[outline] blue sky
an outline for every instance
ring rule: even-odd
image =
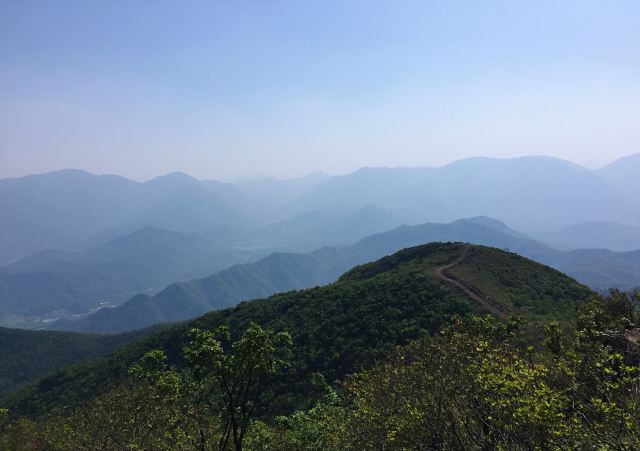
[[[72,167],[142,179],[173,171],[184,171],[198,177],[227,178],[256,172],[288,177],[319,170],[340,174],[365,166],[428,166],[476,155],[504,157],[543,153],[594,166],[640,150],[640,2],[636,1],[329,1],[123,1],[5,0],[0,3],[0,178]]]

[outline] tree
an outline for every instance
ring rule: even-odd
[[[221,433],[219,439],[219,449],[226,449],[231,438],[237,451],[242,450],[243,441],[249,428],[256,408],[259,404],[269,379],[288,365],[289,356],[292,344],[290,335],[286,332],[277,333],[266,330],[253,322],[237,341],[231,344],[229,327],[223,326],[213,331],[191,330],[189,334],[190,342],[184,347],[184,355],[187,365],[190,387],[189,391],[197,403],[206,407],[210,413],[219,417],[221,426]]]
[[[344,404],[324,401],[306,413],[296,413],[279,422],[285,429],[280,435],[289,449],[638,449],[640,445],[640,368],[637,364],[638,346],[629,332],[638,330],[638,316],[634,297],[614,291],[608,297],[597,296],[582,306],[579,317],[573,327],[552,323],[547,327],[548,339],[537,349],[523,337],[529,333],[520,321],[501,322],[489,317],[456,319],[437,336],[420,340],[395,350],[388,358],[369,369],[348,378],[344,387]],[[343,429],[334,427],[336,417],[344,421]]]
[[[273,376],[288,365],[291,343],[289,333],[277,333],[262,329],[258,324],[251,324],[236,342],[231,343],[229,329],[224,326],[212,331],[193,329],[189,332],[189,341],[183,349],[184,364],[180,366],[168,366],[166,354],[161,350],[150,351],[130,368],[128,380],[85,405],[75,409],[68,416],[54,418],[48,421],[42,438],[52,449],[216,449],[225,450],[231,447],[241,451],[256,410]],[[40,438],[36,425],[26,421],[10,423],[0,434],[0,444],[12,443],[25,437]],[[0,427],[6,412],[0,410]]]

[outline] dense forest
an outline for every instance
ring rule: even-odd
[[[106,391],[125,377],[130,366],[151,349],[164,349],[171,364],[181,364],[181,351],[188,340],[188,332],[191,328],[214,330],[223,325],[229,326],[233,340],[253,322],[273,331],[289,331],[294,343],[292,363],[276,392],[274,400],[265,408],[276,414],[283,414],[300,407],[318,392],[311,382],[314,373],[320,373],[329,381],[340,379],[350,373],[367,367],[392,351],[394,347],[437,332],[442,323],[457,315],[498,311],[499,316],[521,315],[537,322],[537,318],[567,319],[575,316],[578,307],[592,292],[559,272],[516,255],[494,249],[457,243],[445,244],[435,243],[407,249],[374,262],[354,268],[333,285],[279,294],[263,300],[244,302],[233,308],[212,312],[192,321],[170,327],[117,349],[111,354],[56,372],[25,388],[3,404],[16,413],[35,416],[87,400]],[[453,271],[465,271],[484,281],[482,297],[475,300],[458,287],[437,277],[434,270],[456,262],[456,266],[444,272],[461,280]],[[504,267],[513,267],[521,276],[503,280],[498,276]],[[529,304],[538,299],[539,310],[530,309]]]
[[[78,449],[242,449],[455,448],[518,447],[527,435],[541,441],[540,447],[561,447],[597,426],[603,443],[634,443],[633,399],[627,393],[636,382],[634,362],[637,315],[631,296],[617,291],[605,299],[553,269],[505,251],[460,243],[435,243],[408,249],[351,270],[333,284],[252,301],[151,333],[99,358],[68,367],[43,378],[3,401],[2,448],[12,449]],[[612,423],[624,417],[627,421],[613,438]]]
[[[0,378],[0,396],[5,396],[27,383],[68,365],[106,354],[121,345],[159,330],[162,326],[158,326],[135,332],[116,335],[102,335],[52,331],[32,331],[16,329],[0,328]]]
[[[338,449],[636,449],[640,444],[640,378],[638,345],[638,296],[615,291],[606,297],[595,295],[581,306],[577,320],[571,324],[550,323],[546,327],[544,340],[534,344],[526,337],[527,322],[515,317],[505,321],[491,316],[456,316],[441,325],[439,332],[395,348],[375,365],[330,384],[317,372],[312,379],[320,394],[307,407],[285,415],[261,415],[258,408],[273,402],[273,389],[291,364],[295,347],[288,332],[273,332],[253,323],[232,343],[227,325],[210,332],[192,328],[182,353],[184,365],[169,365],[164,350],[151,350],[129,368],[128,377],[108,392],[65,413],[32,420],[25,418],[13,419],[3,410],[1,444],[4,449]]]

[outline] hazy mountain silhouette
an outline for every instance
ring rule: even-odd
[[[199,181],[183,173],[173,173],[142,183],[111,175],[99,176],[77,170],[64,170],[46,174],[0,180],[0,254],[0,266],[41,250],[55,248],[77,248],[79,243],[105,232],[123,229],[128,233],[141,226],[150,225],[185,232],[189,232],[224,226],[251,227],[276,220],[269,218],[267,197],[271,196],[273,202],[281,195],[282,203],[302,194],[313,185],[329,176],[317,174],[304,178],[287,181],[275,180],[263,181],[256,185],[240,185],[247,191],[257,195],[252,199],[235,185],[209,180]]]
[[[234,226],[213,227],[199,233],[184,233],[148,226],[127,233],[127,227],[120,227],[83,241],[75,251],[47,250],[31,255],[0,269],[0,324],[11,326],[40,327],[42,320],[69,315],[86,313],[105,303],[116,306],[140,291],[151,295],[173,282],[209,275],[237,263],[254,261],[276,251],[308,251],[327,245],[354,242],[366,235],[390,229],[398,225],[399,221],[386,212],[371,206],[366,206],[359,209],[335,208],[330,211],[310,213],[301,217],[259,228],[250,229]]]
[[[4,213],[0,218],[0,249],[1,261],[6,263],[42,249],[66,247],[103,231],[131,224],[166,226],[185,231],[203,225],[211,226],[227,221],[239,221],[239,215],[229,212],[234,209],[199,187],[199,182],[183,174],[174,174],[142,183],[135,182],[114,176],[98,176],[80,171],[71,170],[14,179],[0,180],[0,208]]]
[[[234,184],[238,189],[248,197],[255,200],[257,204],[266,209],[273,209],[292,201],[300,197],[320,183],[325,181],[331,178],[331,176],[322,172],[315,172],[306,176],[286,180],[282,180],[271,177],[263,177],[235,180]]]
[[[101,332],[117,332],[136,329],[160,322],[184,320],[208,311],[234,305],[241,301],[266,296],[281,291],[311,287],[331,282],[350,267],[397,251],[404,248],[435,241],[447,242],[452,241],[486,245],[512,251],[557,268],[595,288],[640,286],[640,252],[625,254],[601,250],[564,252],[546,246],[508,228],[501,222],[482,217],[445,224],[425,224],[417,226],[403,226],[393,230],[365,238],[353,245],[326,247],[307,254],[291,253],[279,253],[271,255],[255,263],[238,265],[205,278],[170,285],[155,296],[138,295],[119,307],[103,309],[78,321],[62,321],[51,326],[56,329]]]
[[[149,225],[184,232],[231,226],[249,229],[319,211],[329,212],[337,206],[354,209],[369,205],[388,212],[400,223],[440,222],[481,215],[498,218],[513,227],[523,230],[556,229],[578,223],[604,221],[640,226],[640,217],[636,194],[638,190],[636,171],[640,157],[632,156],[614,163],[598,171],[593,171],[562,160],[544,157],[527,157],[511,159],[476,158],[458,161],[440,168],[364,168],[348,175],[332,177],[320,172],[292,180],[263,179],[238,181],[234,184],[209,180],[199,181],[183,173],[174,173],[141,183],[114,176],[97,176],[81,171],[69,170],[0,181],[0,264],[5,264],[44,249],[75,247],[77,243],[110,230]]]
[[[42,249],[61,246],[89,236],[103,230],[130,222],[137,212],[144,208],[144,200],[132,194],[138,190],[138,183],[115,176],[96,176],[82,171],[67,170],[47,174],[0,180],[0,234],[0,263],[6,263]]]
[[[529,232],[530,235],[555,247],[567,249],[596,248],[603,248],[618,251],[628,251],[640,249],[640,227],[631,226],[619,223],[598,221],[585,223],[576,224],[556,230],[548,231]]]
[[[637,174],[640,174],[640,152],[633,155],[621,158],[611,163],[597,171],[598,175],[604,178],[621,192],[638,205],[638,201],[640,197],[640,179]]]
[[[364,168],[348,175],[332,177],[320,172],[288,181],[265,178],[225,183],[211,180],[199,181],[183,173],[173,173],[142,183],[115,176],[99,176],[73,170],[0,181],[0,265],[0,312],[3,324],[13,324],[31,315],[83,314],[105,302],[117,304],[140,292],[151,294],[173,282],[200,277],[228,268],[231,264],[255,261],[273,252],[308,252],[326,245],[344,245],[400,225],[454,221],[461,217],[492,216],[520,230],[544,230],[534,236],[552,246],[544,246],[509,228],[489,220],[483,225],[501,235],[500,240],[488,241],[460,235],[424,235],[417,241],[386,237],[397,246],[385,248],[387,253],[432,240],[465,240],[502,247],[512,247],[524,255],[559,268],[598,289],[612,285],[627,287],[639,284],[635,253],[624,254],[590,251],[583,254],[584,262],[554,249],[601,248],[624,251],[637,249],[640,212],[634,192],[634,168],[639,156],[631,156],[596,172],[562,160],[544,157],[505,159],[476,158],[459,161],[440,168]],[[518,242],[509,245],[504,236]],[[610,268],[621,270],[616,276]]]
[[[255,229],[244,237],[243,246],[270,247],[274,249],[299,252],[314,250],[323,246],[337,244],[350,244],[368,235],[392,229],[402,224],[402,220],[394,214],[373,205],[366,205],[359,207],[352,207],[342,204],[336,204],[322,210],[313,211],[279,222]]]
[[[283,214],[321,208],[339,200],[352,205],[372,204],[396,214],[409,223],[446,220],[483,215],[497,218],[518,229],[531,229],[567,226],[575,223],[602,220],[614,221],[640,225],[640,215],[633,202],[595,172],[565,161],[546,157],[524,157],[511,159],[476,158],[459,161],[440,168],[366,168],[351,174],[329,179],[286,207]]]
[[[78,252],[48,250],[32,255],[0,270],[0,320],[2,324],[27,326],[33,317],[85,313],[106,302],[112,305],[117,305],[139,292],[155,293],[173,281],[190,279],[221,270],[235,263],[252,260],[264,255],[239,249],[229,250],[210,244],[201,236],[165,230],[153,227],[145,227],[134,232],[114,239],[94,249]],[[30,327],[40,327],[37,322]]]

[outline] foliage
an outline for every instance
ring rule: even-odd
[[[32,430],[27,437],[35,437],[55,449],[75,450],[94,449],[164,449],[227,449],[232,446],[240,451],[253,419],[254,408],[262,401],[262,396],[271,381],[271,377],[287,366],[291,339],[287,333],[273,333],[253,323],[236,342],[230,343],[228,329],[222,327],[213,332],[191,329],[189,343],[183,348],[187,366],[182,369],[169,366],[162,350],[151,350],[130,369],[131,378],[125,383],[75,410],[71,415],[58,417],[46,422],[43,431]],[[15,437],[17,432],[8,430],[4,436]]]
[[[36,416],[85,401],[109,390],[127,377],[128,368],[151,349],[164,349],[170,364],[185,365],[181,350],[189,339],[189,329],[214,330],[226,324],[234,339],[253,322],[274,331],[289,331],[295,344],[290,367],[274,387],[273,400],[257,413],[262,417],[284,414],[308,406],[310,401],[321,395],[310,382],[312,373],[321,373],[330,381],[340,380],[350,373],[366,368],[389,353],[397,346],[436,332],[456,315],[465,315],[482,309],[458,289],[437,279],[432,272],[435,267],[453,261],[460,255],[461,245],[434,243],[405,250],[374,263],[355,268],[335,284],[301,291],[278,294],[267,299],[245,302],[234,308],[213,312],[195,320],[153,334],[147,338],[119,349],[107,357],[69,368],[45,378],[6,403],[15,413]],[[535,299],[534,285],[543,281],[548,288],[545,295],[556,299],[555,306],[549,310],[549,317],[562,310],[564,317],[589,295],[589,290],[554,270],[531,262],[516,255],[474,246],[480,256],[486,252],[494,263],[474,257],[462,264],[473,270],[476,278],[506,264],[514,266],[526,265],[531,276],[510,285],[510,291]],[[495,280],[492,284],[499,286],[502,282]]]
[[[533,261],[514,255],[510,258],[500,258],[501,251],[495,248],[483,249],[471,247],[466,261],[450,270],[450,275],[472,285],[491,298],[499,300],[514,313],[531,319],[546,320],[574,319],[580,303],[567,301],[578,298],[577,293],[582,292],[581,302],[588,294],[577,284],[563,283],[564,275],[558,271],[549,268],[545,271],[540,271],[539,265]]]
[[[213,332],[191,329],[190,334],[190,343],[185,346],[184,353],[187,364],[188,393],[192,399],[192,404],[203,407],[209,416],[216,416],[221,426],[218,444],[220,449],[225,449],[232,439],[236,450],[241,450],[243,441],[250,425],[256,406],[261,400],[269,378],[288,365],[289,352],[291,345],[291,336],[286,332],[276,333],[263,329],[255,323],[250,325],[239,339],[231,345],[232,352],[225,352],[223,345],[231,339],[228,327],[222,326]]]
[[[635,445],[636,398],[628,395],[637,382],[635,348],[628,342],[638,320],[632,300],[617,292],[585,304],[573,329],[562,322],[548,324],[548,339],[535,351],[522,318],[503,321],[470,315],[484,310],[457,287],[438,279],[433,270],[459,258],[463,244],[433,244],[406,250],[371,264],[357,267],[333,285],[278,295],[207,315],[184,324],[178,324],[123,347],[108,356],[48,376],[8,403],[13,414],[0,435],[6,443],[33,442],[35,449],[241,449],[458,448],[518,448],[530,440],[534,447],[571,447],[579,432],[596,443]],[[511,254],[474,246],[472,254],[459,265],[490,293],[509,293],[497,302],[534,320],[547,317],[565,319],[589,293],[587,289],[555,271]],[[529,297],[546,296],[540,316],[515,305],[513,296]],[[527,269],[510,283],[495,274],[504,265],[526,265]],[[37,422],[19,418],[29,412]],[[296,344],[289,354],[291,340]]]
[[[275,419],[276,426],[275,431],[270,437],[264,437],[259,446],[263,448],[297,450],[325,450],[340,449],[344,444],[344,438],[349,433],[346,420],[346,413],[340,395],[331,388],[328,393],[314,406],[307,411],[298,411],[288,416],[280,416]]]
[[[233,344],[227,326],[211,331],[192,329],[183,351],[186,363],[184,367],[172,366],[163,351],[152,350],[130,368],[130,380],[70,414],[38,423],[23,419],[5,422],[0,439],[4,449],[236,449],[277,450],[419,449],[631,449],[640,448],[640,371],[635,334],[639,331],[638,296],[615,291],[606,296],[595,296],[583,305],[573,326],[552,322],[547,328],[548,338],[535,349],[526,339],[526,321],[515,317],[505,321],[489,316],[454,317],[435,334],[396,348],[378,364],[346,377],[338,388],[331,387],[320,374],[314,373],[312,383],[324,394],[311,408],[258,421],[252,414],[259,402],[274,402],[265,389],[287,364],[290,336],[250,325]]]
[[[637,346],[627,340],[618,340],[637,328],[638,322],[633,296],[614,291],[609,297],[596,297],[584,305],[575,326],[558,336],[558,326],[549,327],[553,343],[563,342],[562,347],[552,346],[536,351],[520,340],[521,328],[517,322],[503,325],[488,317],[456,321],[436,337],[417,341],[406,347],[398,348],[389,358],[372,369],[351,377],[346,381],[344,407],[330,418],[318,417],[313,429],[293,420],[313,413],[297,413],[281,424],[285,427],[283,434],[294,447],[300,434],[322,442],[324,449],[635,449],[640,446],[640,369],[637,365]],[[336,417],[345,419],[343,429],[336,434],[332,420]],[[317,438],[309,429],[327,431],[328,437]],[[334,404],[326,403],[315,410],[333,408]]]
[[[3,363],[0,367],[0,396],[6,395],[27,383],[43,376],[51,372],[80,361],[90,359],[109,353],[115,348],[157,330],[156,328],[130,333],[110,336],[53,331],[35,331],[4,328],[0,328],[0,359]]]

